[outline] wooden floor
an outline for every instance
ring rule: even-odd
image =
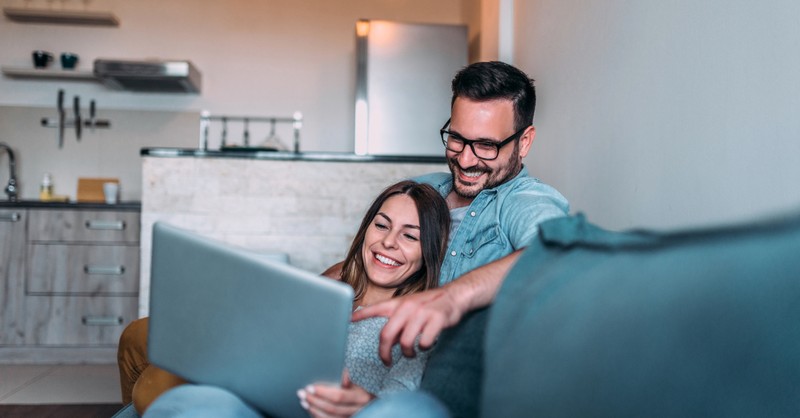
[[[98,404],[121,404],[121,398],[118,368],[116,364],[101,364],[50,365],[38,364],[31,365],[11,364],[0,364],[0,405],[56,405],[73,404],[77,405]],[[0,417],[6,416],[0,412]]]
[[[9,405],[0,405],[0,417],[7,418],[28,418],[32,417],[43,418],[109,418],[122,408],[122,404],[90,404],[86,405],[76,404],[54,405]]]

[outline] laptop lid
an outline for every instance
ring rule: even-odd
[[[347,335],[352,306],[353,291],[349,286],[178,228],[157,221],[153,228],[150,312],[148,352],[151,363],[194,382],[213,385],[228,389],[259,410],[278,417],[306,417],[308,413],[300,407],[295,391],[312,382],[340,382],[344,364]]]

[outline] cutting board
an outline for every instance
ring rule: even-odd
[[[119,178],[78,178],[77,201],[80,202],[104,203],[105,201],[103,190],[103,183],[112,182],[119,183]]]

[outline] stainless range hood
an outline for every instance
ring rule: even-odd
[[[94,75],[108,86],[115,89],[143,92],[189,93],[200,93],[201,87],[201,74],[189,60],[135,60],[95,59],[94,64]]]

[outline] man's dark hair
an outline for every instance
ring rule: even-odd
[[[452,82],[452,93],[451,108],[457,98],[461,97],[476,101],[484,101],[501,99],[510,100],[514,106],[515,118],[515,130],[521,129],[531,124],[534,114],[536,99],[533,81],[523,72],[515,67],[505,63],[496,61],[474,63],[464,68],[457,73]]]

